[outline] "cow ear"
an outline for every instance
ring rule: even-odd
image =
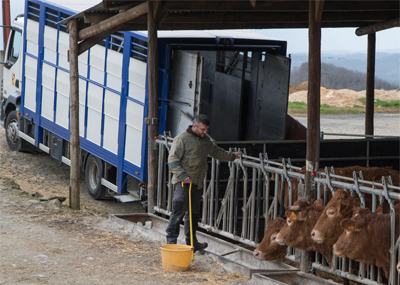
[[[351,210],[351,206],[348,204],[342,204],[341,202],[338,213],[341,216],[346,216]]]
[[[314,201],[313,206],[316,208],[325,206],[323,205],[323,201],[322,199],[318,199]]]
[[[383,207],[380,203],[377,208],[374,212],[374,214],[381,215],[383,214]]]
[[[354,231],[355,229],[355,221],[350,219],[343,219],[341,223],[342,228],[343,228],[347,231]]]
[[[286,213],[286,217],[290,220],[293,221],[297,220],[297,216],[295,212],[290,210],[286,210],[285,215]]]

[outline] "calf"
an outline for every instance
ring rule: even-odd
[[[346,218],[340,223],[344,230],[342,234],[334,245],[333,248],[335,254],[341,257],[345,256],[368,265],[374,265],[383,269],[386,278],[389,278],[390,272],[390,214],[380,214],[372,213],[368,208],[356,208],[354,215],[351,219]],[[399,234],[399,229],[397,226],[395,235],[397,240]],[[399,215],[396,215],[396,225],[399,221]]]
[[[278,217],[273,220],[268,220],[268,227],[261,242],[260,243],[253,253],[254,257],[259,260],[276,260],[285,256],[287,250],[287,246],[281,245],[275,242],[275,238],[277,234],[281,229],[286,222],[283,218]]]
[[[286,217],[287,215],[286,223],[276,237],[275,241],[280,244],[290,246],[298,249],[310,251],[316,251],[324,255],[329,265],[331,264],[332,258],[332,247],[324,244],[318,244],[311,239],[311,231],[324,209],[322,199],[318,199],[311,206],[306,200],[297,200],[289,210],[286,210]]]

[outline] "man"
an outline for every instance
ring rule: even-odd
[[[186,244],[190,245],[190,219],[188,211],[189,207],[189,189],[190,183],[192,183],[191,192],[193,243],[194,251],[202,250],[206,248],[209,244],[198,242],[195,234],[198,227],[198,222],[200,218],[201,198],[203,190],[203,181],[208,168],[207,161],[208,156],[224,161],[232,161],[241,156],[242,152],[228,152],[217,146],[213,143],[207,135],[208,130],[210,126],[210,119],[205,115],[201,114],[196,116],[192,125],[188,127],[186,131],[177,136],[174,140],[168,158],[168,166],[173,174],[172,181],[174,185],[174,191],[173,208],[166,231],[168,244],[176,244],[180,228],[180,223],[184,216],[184,231],[186,239]]]

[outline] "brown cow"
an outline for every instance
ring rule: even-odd
[[[348,192],[343,189],[338,189],[332,198],[328,203],[312,231],[311,236],[313,240],[319,243],[325,243],[328,245],[333,246],[343,231],[343,229],[340,224],[343,219],[352,217],[355,209],[361,206],[361,200],[357,197],[352,197],[349,192]],[[383,207],[379,205],[376,210],[376,213],[388,213],[390,210],[389,204],[385,203]],[[371,196],[366,196],[366,206],[370,208],[372,204]],[[396,200],[395,203],[395,211],[399,213],[400,205],[400,201]]]
[[[342,234],[333,247],[335,254],[341,257],[345,256],[368,265],[374,265],[380,268],[382,268],[387,278],[389,278],[390,270],[390,228],[390,214],[379,214],[373,213],[367,208],[356,208],[354,215],[351,219],[345,219],[340,223],[344,230]],[[399,229],[397,226],[395,235],[397,240],[399,234]],[[399,215],[396,215],[396,225],[399,221]]]
[[[381,183],[382,179],[382,176],[386,177],[391,176],[393,185],[399,186],[400,172],[396,170],[389,166],[379,167],[350,166],[348,167],[340,167],[334,168],[335,175],[353,178],[353,172],[356,171],[357,173],[362,172],[363,179],[367,181],[373,181]],[[293,201],[296,201],[298,196],[298,179],[292,179],[292,193]],[[284,205],[288,205],[289,201],[289,197],[288,192],[289,187],[287,181],[285,182]],[[281,203],[281,181],[279,181],[278,190],[278,202]],[[339,179],[335,178],[337,181],[341,181],[347,183],[351,183],[351,181],[343,179]],[[297,171],[298,173],[305,174],[305,167],[303,167],[302,170]],[[328,192],[328,200],[331,199],[331,192]],[[321,197],[323,194],[323,190],[321,187]],[[320,172],[324,172],[324,169],[319,169]],[[274,179],[274,175],[271,177]]]
[[[349,192],[348,192],[343,189],[338,189],[335,193],[332,198],[325,207],[324,211],[323,211],[311,232],[311,238],[318,243],[324,243],[330,246],[334,244],[342,233],[343,229],[339,223],[345,218],[351,218],[353,214],[353,210],[361,205],[360,199],[356,197],[352,197]]]
[[[311,205],[305,200],[297,200],[291,208],[285,212],[287,217],[286,223],[276,237],[275,241],[280,244],[290,246],[298,249],[310,251],[316,251],[324,255],[329,265],[331,264],[332,258],[332,247],[324,244],[318,244],[311,239],[311,231],[324,209],[322,199],[318,199]]]
[[[254,257],[259,260],[276,260],[285,256],[287,250],[287,246],[283,246],[275,242],[275,238],[277,234],[281,229],[286,222],[283,218],[278,217],[273,220],[268,220],[268,227],[261,242],[260,243],[253,253]]]

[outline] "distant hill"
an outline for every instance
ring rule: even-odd
[[[378,79],[393,85],[395,89],[400,88],[400,53],[377,53],[376,56],[375,77]],[[348,53],[342,52],[340,53],[330,52],[321,54],[321,61],[322,63],[331,65],[360,73],[359,76],[364,76],[364,82],[365,82],[367,59],[367,55],[362,53]],[[308,63],[308,56],[304,53],[295,53],[291,54],[292,62],[291,67],[292,73],[291,78],[291,84],[296,85],[303,81],[307,81],[307,77],[300,80],[292,81],[294,80],[293,73],[297,71],[303,63]],[[345,86],[342,88],[347,88],[355,90],[352,86]],[[323,76],[324,70],[321,71],[321,76]],[[365,83],[364,86],[361,90],[365,89]],[[379,87],[375,86],[375,88],[380,89]]]

